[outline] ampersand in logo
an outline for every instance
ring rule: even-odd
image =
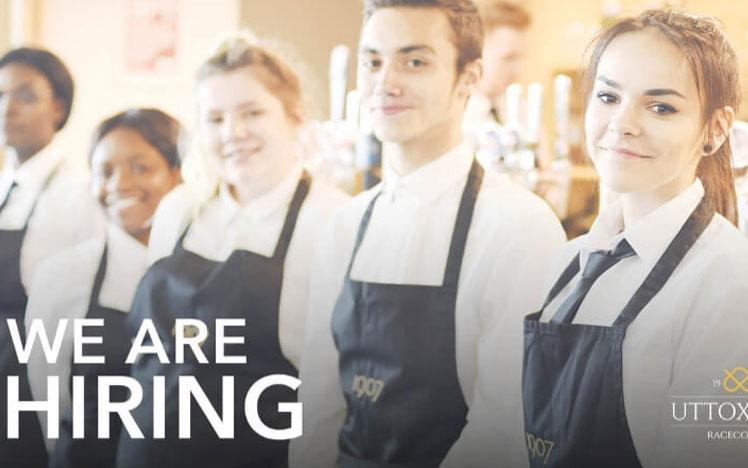
[[[724,369],[725,377],[723,381],[723,389],[729,393],[735,393],[739,391],[746,393],[748,393],[748,370],[744,367],[737,367],[731,370]]]

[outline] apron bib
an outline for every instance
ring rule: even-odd
[[[575,314],[565,317],[556,316],[549,322],[540,322],[543,310],[579,272],[579,254],[574,258],[553,287],[541,311],[527,316],[524,325],[524,350],[522,386],[526,440],[530,464],[534,468],[599,468],[634,468],[641,467],[625,413],[623,383],[623,343],[627,328],[655,295],[662,289],[678,265],[709,223],[713,215],[702,200],[625,307],[612,326],[598,326],[572,323]]]
[[[0,377],[2,381],[0,385],[0,466],[17,467],[47,467],[47,453],[39,420],[34,412],[23,411],[19,415],[19,439],[7,439],[7,376],[19,376],[19,401],[29,401],[33,400],[27,376],[27,365],[19,363],[15,352],[6,319],[15,319],[24,343],[26,338],[24,320],[27,298],[26,292],[22,283],[20,267],[22,246],[29,224],[41,195],[57,172],[56,168],[47,178],[30,211],[22,227],[15,230],[0,230]],[[0,205],[0,213],[6,207],[13,189],[12,187]]]
[[[219,464],[224,467],[270,468],[287,465],[288,441],[267,440],[253,431],[244,419],[244,399],[249,388],[259,379],[271,374],[299,375],[297,369],[282,353],[278,329],[278,318],[285,259],[301,207],[308,193],[311,181],[305,171],[296,188],[273,257],[267,257],[244,250],[235,250],[224,263],[208,260],[183,248],[182,244],[188,230],[182,235],[172,255],[157,262],[146,273],[138,289],[129,319],[132,328],[137,329],[143,319],[149,318],[153,320],[172,364],[161,364],[154,355],[143,356],[133,365],[131,374],[142,385],[145,399],[131,414],[146,437],[142,440],[132,439],[126,431],[121,434],[116,465],[122,468],[147,468],[156,467],[203,468]],[[234,439],[220,439],[196,403],[191,403],[191,439],[178,440],[178,381],[180,376],[194,376],[219,414],[222,407],[222,379],[223,375],[234,376]],[[176,318],[201,319],[208,326],[208,338],[200,345],[210,364],[200,364],[188,349],[183,364],[174,363],[175,339],[173,333]],[[215,319],[246,319],[243,345],[226,345],[226,355],[247,355],[248,364],[215,364]],[[296,392],[284,386],[272,386],[264,391],[258,403],[259,416],[267,426],[277,429],[288,428],[291,416],[277,411],[278,403],[297,401]],[[153,416],[152,383],[155,375],[166,376],[166,439],[153,440]]]
[[[85,439],[72,439],[72,413],[63,414],[61,418],[60,434],[55,451],[50,457],[50,467],[55,468],[114,468],[117,445],[121,428],[121,420],[115,415],[110,415],[110,437],[106,439],[98,439],[98,376],[128,376],[131,368],[125,362],[131,343],[126,332],[126,320],[127,314],[123,311],[105,307],[99,304],[99,297],[107,269],[107,260],[108,248],[106,244],[95,277],[86,317],[92,319],[103,319],[105,326],[96,328],[102,339],[102,345],[87,345],[86,353],[105,356],[105,364],[82,364],[72,363],[70,384],[72,393],[72,376],[85,376],[84,394],[85,398],[84,415]],[[129,396],[127,391],[120,387],[112,387],[110,394],[110,401],[119,402],[125,401]]]
[[[437,467],[464,428],[468,409],[458,380],[455,343],[455,315],[457,291],[464,250],[477,198],[483,178],[483,168],[474,160],[460,202],[451,242],[443,284],[438,286],[383,284],[351,280],[350,273],[355,257],[362,242],[378,195],[372,199],[362,219],[343,288],[333,312],[332,330],[339,357],[340,380],[347,407],[347,416],[340,432],[341,467],[382,468]]]

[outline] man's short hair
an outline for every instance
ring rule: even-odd
[[[485,32],[487,33],[500,27],[507,27],[519,30],[524,30],[528,28],[531,23],[531,17],[529,13],[525,8],[518,4],[505,1],[496,1],[483,4],[480,9],[480,12]]]
[[[72,107],[74,92],[74,85],[73,80],[67,68],[61,60],[54,54],[44,49],[28,47],[21,47],[9,51],[0,58],[0,69],[10,64],[15,63],[25,65],[34,69],[46,78],[50,85],[53,91],[54,97],[63,103],[63,113],[62,118],[57,125],[56,130],[62,129],[68,120]]]
[[[364,23],[379,9],[397,7],[431,8],[443,11],[447,17],[453,33],[453,42],[458,52],[457,63],[457,71],[462,72],[467,64],[481,57],[484,38],[480,15],[476,6],[472,0],[364,0]]]

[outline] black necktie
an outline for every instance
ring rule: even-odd
[[[602,274],[622,259],[631,256],[635,253],[629,243],[624,239],[611,251],[595,251],[590,254],[581,277],[571,294],[565,299],[550,322],[568,324],[572,322],[578,311],[581,304],[594,283]]]
[[[14,181],[13,181],[10,186],[5,195],[5,196],[0,203],[0,213],[1,213],[7,204],[10,199],[11,195],[13,191],[17,186],[18,184]]]

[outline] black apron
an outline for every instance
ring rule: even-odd
[[[20,267],[22,246],[29,224],[41,195],[57,172],[56,168],[48,176],[29,213],[23,226],[16,230],[0,230],[0,376],[3,380],[0,384],[0,467],[47,467],[47,453],[40,424],[35,412],[24,411],[19,414],[19,439],[7,439],[7,376],[19,376],[19,400],[24,401],[32,401],[32,397],[27,375],[27,365],[19,363],[14,349],[6,319],[15,319],[24,343],[26,338],[24,319],[27,300],[25,289],[22,283]],[[8,196],[0,206],[0,213],[5,207],[10,197],[8,192]]]
[[[98,439],[98,376],[128,376],[130,367],[125,362],[131,343],[126,331],[126,312],[106,307],[99,304],[100,291],[106,274],[108,247],[105,245],[95,277],[87,311],[86,319],[103,319],[104,327],[96,327],[96,334],[102,337],[102,344],[87,344],[84,353],[105,356],[105,364],[78,364],[73,362],[71,366],[71,390],[73,376],[81,376],[85,377],[84,392],[85,397],[84,416],[84,439],[72,439],[72,416],[70,412],[62,415],[59,439],[54,452],[50,457],[50,466],[54,468],[114,468],[116,451],[121,425],[119,417],[110,414],[110,438]],[[124,402],[129,396],[127,391],[120,387],[111,387],[109,400],[113,402]]]
[[[211,261],[184,249],[182,243],[187,231],[181,237],[172,255],[157,262],[146,272],[136,294],[132,311],[128,319],[130,327],[138,328],[144,318],[152,318],[172,364],[161,364],[154,355],[143,356],[133,365],[131,375],[138,380],[144,390],[144,401],[131,413],[146,438],[141,440],[132,439],[126,431],[122,431],[117,457],[117,466],[123,468],[152,468],[187,467],[204,468],[209,466],[267,468],[287,465],[288,441],[267,440],[249,428],[244,416],[244,400],[250,386],[262,377],[272,374],[298,375],[297,368],[283,355],[279,341],[278,318],[285,259],[301,207],[308,193],[311,181],[305,171],[298,184],[286,216],[283,228],[272,258],[244,250],[234,250],[225,262]],[[219,415],[222,407],[222,376],[234,376],[234,439],[219,439],[196,403],[191,403],[191,439],[178,440],[178,376],[195,376]],[[186,350],[183,364],[174,364],[175,339],[172,333],[176,318],[200,319],[207,324],[209,335],[201,347],[210,364],[200,364],[190,351]],[[243,345],[226,345],[226,355],[247,355],[248,364],[215,364],[215,322],[217,318],[246,319],[246,327],[241,328],[245,341]],[[268,427],[281,430],[289,427],[290,415],[278,412],[278,403],[297,401],[296,392],[284,386],[272,386],[264,391],[258,403],[258,415]],[[164,375],[166,382],[166,439],[153,440],[153,418],[152,384],[154,375]],[[234,328],[231,336],[238,335],[240,328]]]
[[[438,466],[460,434],[466,422],[467,406],[459,383],[456,362],[455,314],[457,291],[464,250],[484,169],[474,160],[461,198],[449,251],[443,285],[437,286],[383,284],[355,281],[350,278],[351,269],[365,234],[378,195],[372,199],[362,219],[343,288],[333,313],[332,329],[339,356],[340,379],[347,407],[347,416],[339,436],[341,467],[396,467],[401,468]]]
[[[553,287],[541,311],[526,316],[524,327],[524,361],[522,382],[526,441],[530,463],[533,468],[589,467],[624,468],[641,467],[625,413],[622,370],[623,364],[622,349],[627,328],[649,302],[664,286],[677,266],[708,225],[713,215],[702,200],[625,307],[612,326],[598,326],[572,323],[573,315],[562,321],[541,322],[540,318],[544,309],[579,272],[579,254],[574,258]]]

